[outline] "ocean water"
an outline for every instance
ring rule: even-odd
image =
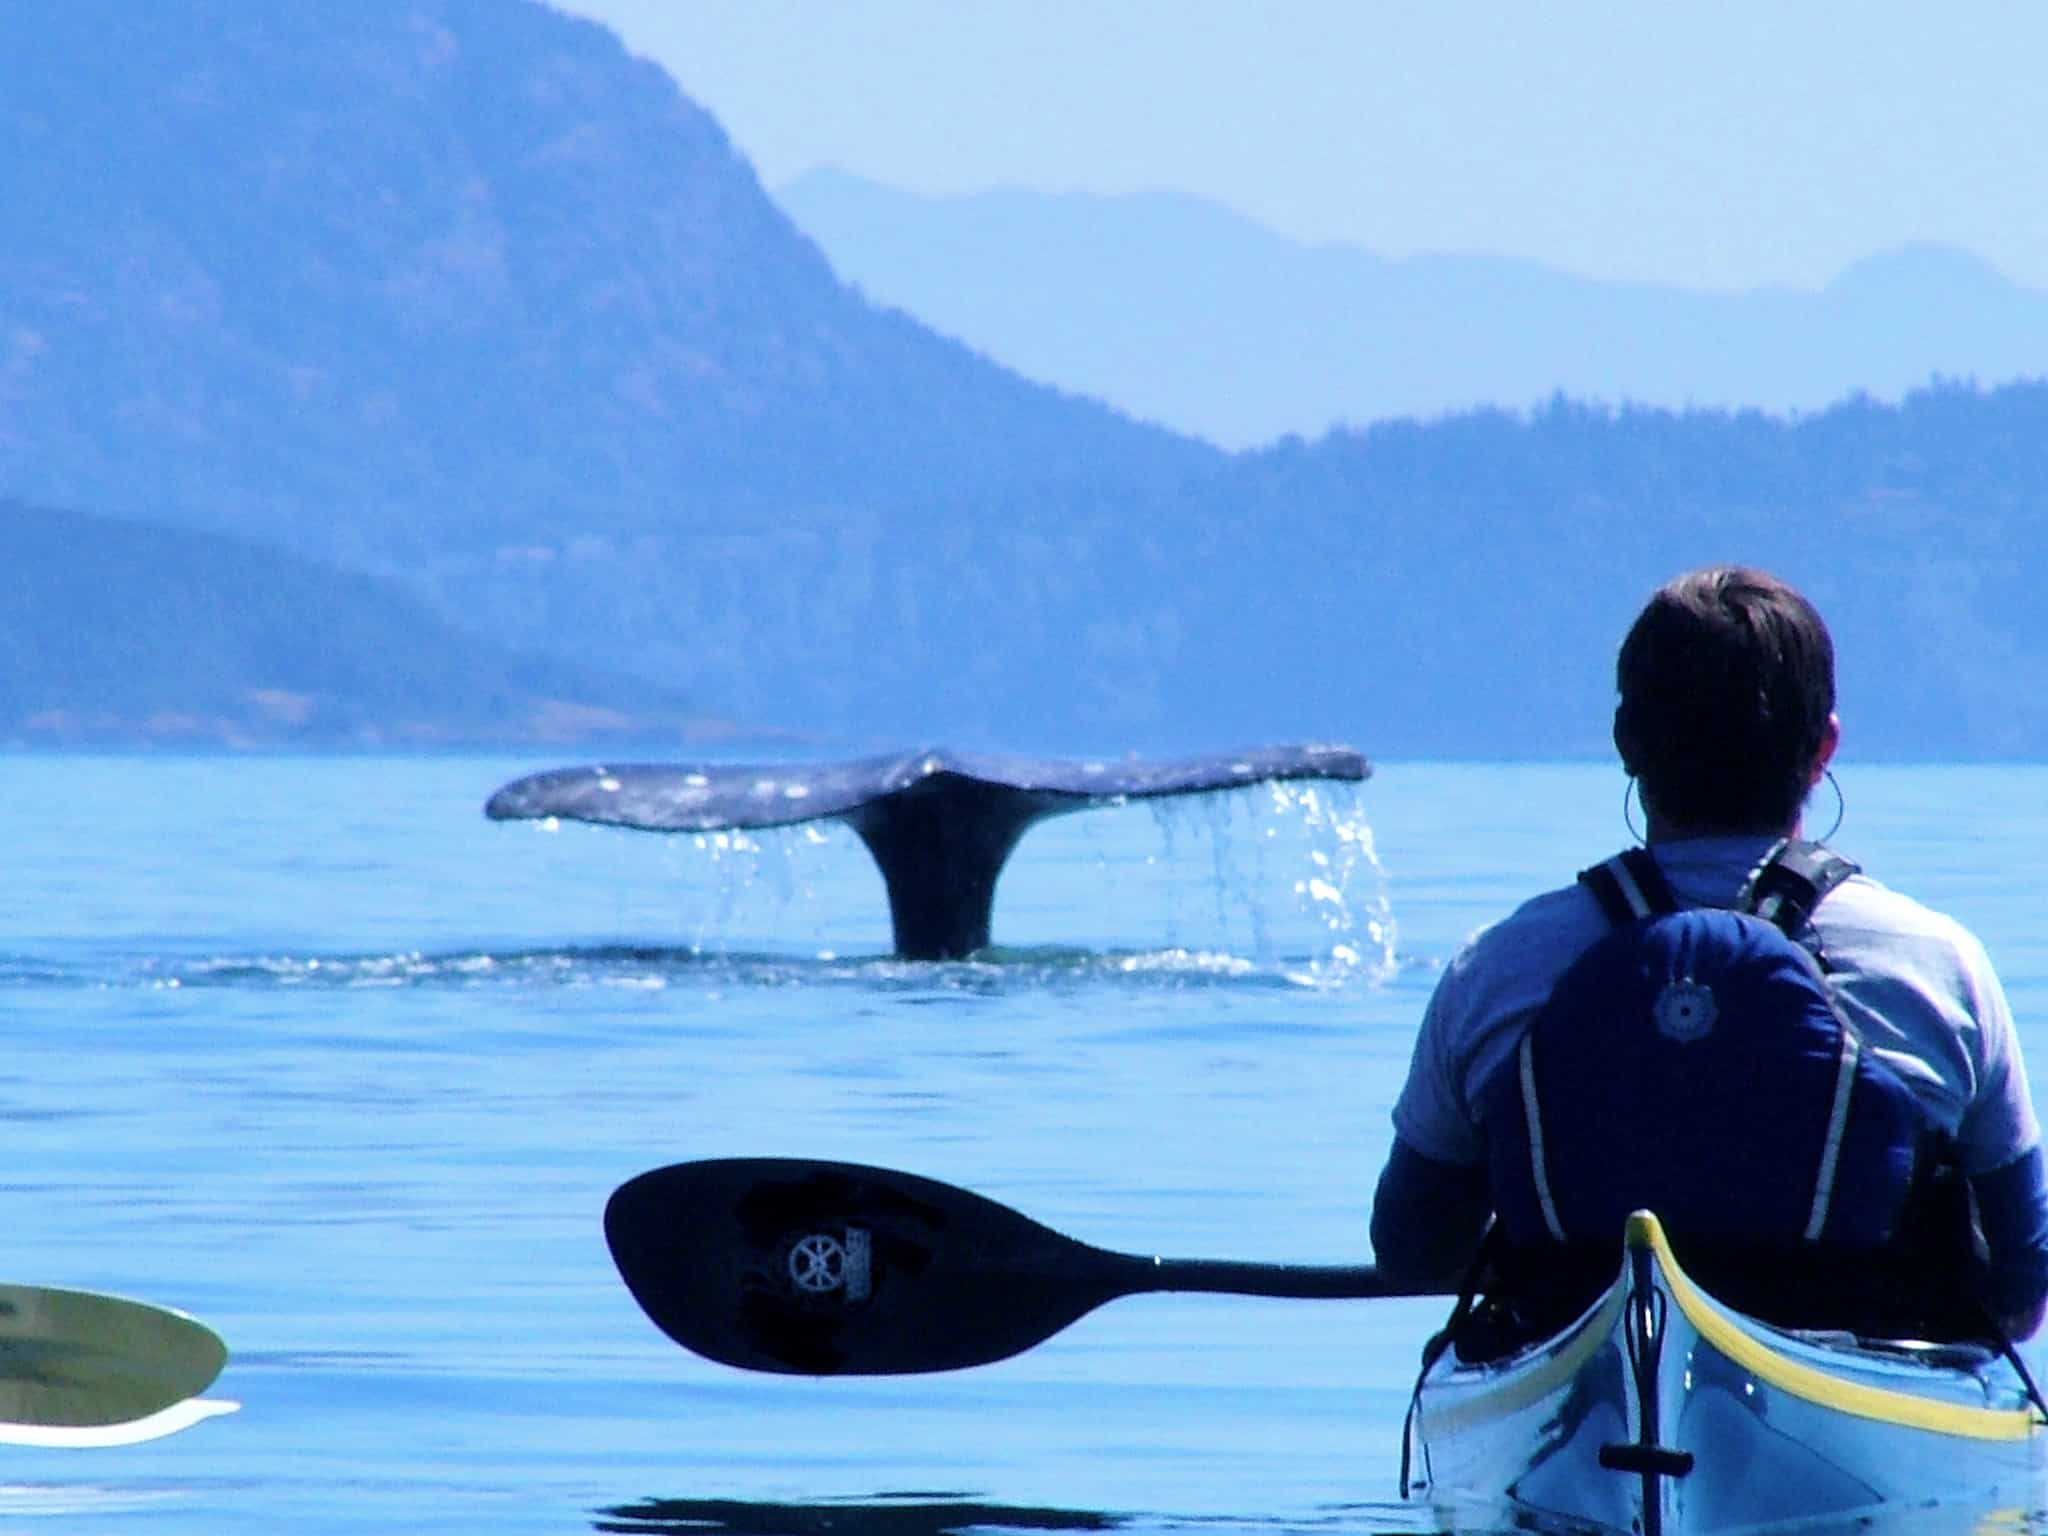
[[[1025,836],[999,891],[992,955],[957,965],[892,961],[881,881],[852,834],[833,827],[723,840],[485,822],[480,805],[497,783],[550,762],[504,758],[138,758],[0,757],[9,878],[0,887],[0,1210],[8,1281],[112,1290],[189,1310],[225,1335],[233,1357],[215,1390],[242,1410],[143,1447],[63,1452],[0,1447],[0,1530],[121,1532],[668,1531],[914,1536],[955,1528],[1425,1532],[1438,1522],[1397,1497],[1399,1422],[1437,1301],[1317,1302],[1174,1296],[1121,1299],[1009,1362],[945,1376],[816,1380],[746,1374],[689,1356],[647,1322],[612,1270],[599,1225],[609,1191],[641,1170],[694,1157],[785,1155],[871,1162],[961,1184],[1091,1243],[1178,1256],[1356,1263],[1417,1016],[1442,964],[1471,928],[1625,842],[1619,772],[1599,765],[1389,763],[1364,787],[1266,787],[1166,808],[1114,807],[1044,824]],[[1969,922],[2000,964],[2038,1077],[2048,1057],[2048,944],[2037,918],[2048,861],[2048,768],[1855,767],[1838,845],[1876,874]]]

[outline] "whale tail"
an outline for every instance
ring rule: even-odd
[[[596,765],[547,771],[507,783],[490,797],[484,811],[493,820],[556,818],[664,832],[770,828],[829,818],[849,824],[874,856],[888,891],[896,953],[910,959],[958,959],[988,946],[997,878],[1025,830],[1043,819],[1104,804],[1236,789],[1264,781],[1314,779],[1360,782],[1372,772],[1364,756],[1345,747],[1308,745],[1153,761],[1077,761],[926,751],[833,762],[756,765]]]

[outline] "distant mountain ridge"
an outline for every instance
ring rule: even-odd
[[[1858,391],[1893,400],[1939,376],[1989,383],[2048,374],[2048,294],[2019,287],[1967,252],[1927,244],[1869,256],[1816,294],[1779,288],[1725,295],[1577,278],[1524,259],[1427,254],[1394,261],[1356,247],[1296,243],[1213,203],[1182,194],[1045,194],[1012,188],[944,198],[915,195],[823,168],[780,187],[775,195],[845,277],[878,301],[899,307],[1031,377],[1101,399],[1133,415],[1234,448],[1393,417],[1428,417],[1481,406],[1529,407],[1555,394],[1614,403],[1814,411]]]

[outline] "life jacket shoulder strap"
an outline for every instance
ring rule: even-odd
[[[1738,899],[1738,908],[1771,922],[1788,936],[1805,941],[1814,909],[1825,896],[1851,876],[1860,872],[1861,867],[1818,842],[1782,839],[1772,848],[1747,877]]]
[[[1832,891],[1860,870],[1860,866],[1820,843],[1781,838],[1748,874],[1733,908],[1769,921],[1790,937],[1801,940],[1807,933],[1815,907]],[[1614,926],[1678,910],[1681,905],[1649,851],[1636,846],[1579,873],[1577,881],[1588,888]]]
[[[1644,848],[1632,848],[1579,873],[1577,879],[1593,894],[1611,923],[1618,927],[1640,919],[1677,911],[1680,905],[1653,857]]]

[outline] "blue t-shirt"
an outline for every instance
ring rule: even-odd
[[[1982,946],[1963,926],[1859,874],[1830,892],[1813,914],[1838,1004],[1865,1044],[1907,1083],[1933,1123],[1954,1137],[1964,1172],[1977,1177],[2009,1165],[2037,1146],[2039,1133],[2007,1000]],[[1425,1012],[1408,1077],[1393,1111],[1396,1132],[1414,1150],[1440,1163],[1473,1168],[1486,1160],[1476,1109],[1481,1085],[1507,1058],[1567,967],[1611,926],[1589,890],[1575,884],[1540,895],[1474,937],[1449,964]],[[1774,840],[1767,837],[1714,837],[1659,843],[1651,850],[1678,899],[1694,905],[1728,905]]]

